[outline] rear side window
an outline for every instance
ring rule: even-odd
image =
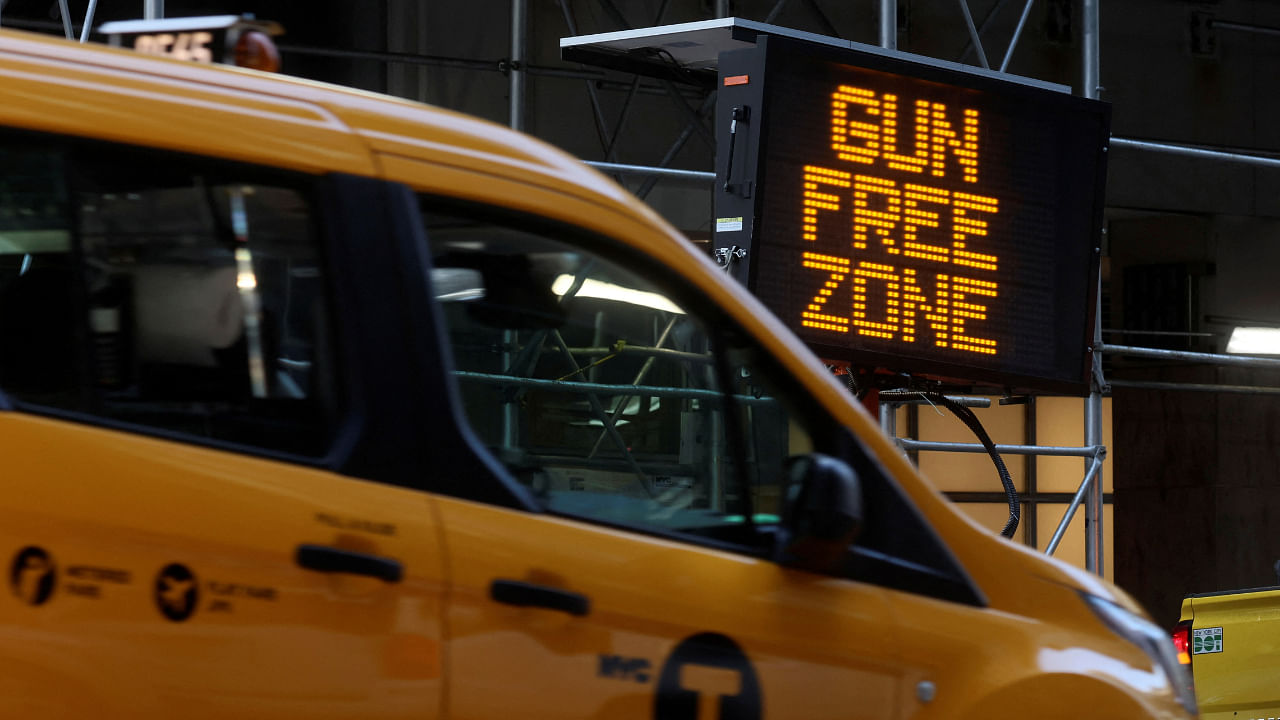
[[[323,269],[306,179],[129,148],[34,142],[0,138],[0,388],[21,406],[67,411],[198,438],[232,442],[303,455],[322,454],[327,448],[335,414]]]

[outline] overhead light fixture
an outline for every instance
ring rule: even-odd
[[[1226,352],[1232,354],[1261,355],[1280,355],[1280,328],[1270,327],[1245,327],[1241,326],[1233,329],[1227,344]]]

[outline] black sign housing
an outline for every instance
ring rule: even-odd
[[[1036,85],[992,77],[868,48],[848,49],[773,36],[760,38],[755,48],[724,53],[720,56],[715,246],[734,274],[823,358],[855,365],[1023,389],[1086,393],[1097,284],[1110,105]]]

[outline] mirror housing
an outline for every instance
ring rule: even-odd
[[[789,484],[788,498],[778,550],[780,563],[818,572],[833,572],[846,557],[863,524],[863,498],[861,482],[856,472],[843,460],[832,456],[815,453],[791,458],[787,468]]]

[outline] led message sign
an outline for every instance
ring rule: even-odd
[[[720,64],[715,245],[733,273],[824,358],[859,365],[1024,388],[1082,391],[1086,383],[1095,296],[1109,106],[1046,87],[1010,81],[892,55],[766,37],[755,48],[722,54]]]
[[[278,58],[273,59],[277,68],[265,66],[260,58],[245,59],[244,54],[262,53],[277,54],[270,37],[282,33],[283,29],[277,22],[256,20],[251,16],[222,15],[214,16],[182,17],[150,20],[129,20],[104,23],[97,30],[107,36],[109,44],[118,47],[129,47],[140,53],[162,56],[204,64],[223,63],[271,70],[278,69]]]

